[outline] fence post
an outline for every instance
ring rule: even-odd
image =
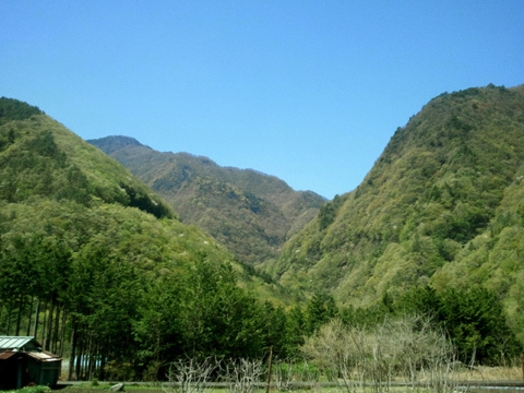
[[[524,379],[524,352],[521,353],[521,359],[522,371],[523,381]]]
[[[269,393],[271,380],[272,362],[272,354],[273,346],[270,347],[270,352],[268,362],[268,373],[267,380],[266,393]]]

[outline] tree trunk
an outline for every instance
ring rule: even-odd
[[[67,313],[65,309],[62,314],[62,323],[60,335],[60,350],[58,354],[61,358],[63,356],[65,343],[65,334],[67,319]]]
[[[44,341],[44,349],[45,349],[49,351],[51,347],[52,330],[53,324],[53,314],[55,306],[55,304],[54,299],[51,299],[51,303],[47,322],[46,331],[46,335]]]
[[[0,306],[0,335],[4,333],[3,328],[4,330],[4,324],[2,323],[3,319],[2,316],[3,318],[4,305],[2,301],[2,304]]]
[[[27,331],[26,336],[30,336],[32,319],[33,312],[34,296],[30,298],[32,299],[31,300],[30,305],[28,309],[28,316]]]
[[[95,376],[96,372],[96,368],[97,348],[93,334],[90,335],[89,349],[89,353],[88,374],[88,380],[91,380],[94,374]]]
[[[52,350],[50,351],[53,353],[57,353],[59,334],[58,336],[60,321],[60,316],[61,310],[60,303],[57,302],[56,310],[56,314],[54,322],[54,327],[52,332],[51,345]]]
[[[75,360],[76,350],[77,340],[76,323],[73,316],[72,321],[71,343],[70,356],[69,367],[68,376],[68,380],[72,380],[74,368],[75,366]]]
[[[48,311],[48,302],[46,301],[43,306],[44,316],[43,322],[42,325],[42,332],[40,340],[41,341],[43,342],[45,340],[46,332],[47,321],[48,315],[47,317]]]
[[[79,339],[79,349],[77,357],[76,368],[77,380],[82,380],[83,378],[83,366],[85,355],[85,339],[84,334],[80,334]]]
[[[37,301],[35,313],[35,318],[33,331],[33,335],[35,338],[36,340],[38,329],[39,316],[40,306],[40,301],[37,297]]]
[[[100,353],[100,367],[98,375],[99,375],[99,380],[105,380],[105,375],[106,359],[107,355],[106,354],[107,349],[109,346],[107,342],[106,345],[102,346]]]
[[[21,324],[21,320],[24,306],[24,296],[20,295],[19,302],[19,306],[17,316],[16,327],[15,331],[15,335],[18,336],[20,335]]]
[[[7,321],[6,335],[10,335],[11,329],[11,322],[12,318],[11,317],[13,307],[13,303],[14,302],[10,301],[8,306]]]

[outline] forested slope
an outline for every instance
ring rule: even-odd
[[[523,308],[524,193],[523,90],[489,87],[438,96],[396,134],[360,187],[322,206],[317,217],[288,242],[281,257],[264,265],[286,288],[257,273],[252,266],[241,263],[215,239],[179,221],[171,208],[122,166],[34,107],[13,99],[0,98],[0,335],[35,335],[45,348],[70,359],[70,379],[151,380],[165,379],[167,370],[174,360],[213,357],[242,365],[239,359],[263,359],[272,350],[276,359],[300,359],[301,345],[343,338],[339,333],[355,329],[371,338],[367,360],[382,349],[372,333],[406,321],[420,321],[402,332],[418,336],[420,326],[429,326],[450,342],[448,359],[495,365],[514,359],[524,347]],[[326,376],[335,370],[320,357],[307,360]],[[248,183],[253,179],[249,170],[241,181]],[[333,354],[345,346],[335,343]],[[407,349],[417,346],[406,340]],[[396,353],[403,355],[405,351],[399,346]]]
[[[183,222],[195,225],[205,230],[235,254],[240,260],[250,263],[259,263],[276,257],[284,242],[300,229],[316,215],[325,201],[321,196],[309,191],[295,191],[280,179],[254,171],[220,166],[206,157],[200,157],[185,153],[161,153],[141,144],[132,138],[120,136],[113,136],[88,141],[118,161],[165,199],[177,212]]]
[[[281,284],[310,291],[327,290],[342,304],[369,306],[385,300],[395,302],[411,288],[429,286],[438,291],[450,288],[482,287],[503,301],[512,326],[524,341],[524,263],[524,86],[508,89],[491,85],[484,88],[474,88],[435,97],[403,127],[398,128],[388,145],[362,183],[355,191],[338,197],[321,208],[319,215],[307,227],[288,242],[278,261],[268,265],[267,269]]]
[[[169,206],[122,167],[47,116],[37,108],[18,101],[2,97],[0,101],[0,176],[2,180],[0,188],[0,199],[10,202],[21,202],[39,196],[56,200],[67,199],[86,205],[99,202],[106,203],[117,203],[127,206],[133,206],[159,217],[174,217],[173,211]]]
[[[118,163],[68,130],[35,107],[13,99],[0,98],[0,335],[36,335],[44,348],[71,358],[71,378],[156,378],[163,375],[160,367],[180,355],[258,356],[266,351],[276,335],[268,321],[283,313],[282,309],[259,298],[276,300],[275,286],[266,283],[253,274],[254,270],[238,263],[230,252],[196,227],[181,224],[169,206]],[[105,363],[96,365],[78,359],[96,359]]]

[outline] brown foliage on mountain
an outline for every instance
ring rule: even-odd
[[[309,191],[295,191],[280,179],[249,169],[244,170],[228,167],[221,167],[208,158],[184,153],[158,152],[132,138],[120,136],[112,136],[88,141],[102,150],[122,164],[171,204],[183,222],[195,225],[203,229],[227,247],[242,261],[256,264],[276,257],[285,241],[314,218],[325,201],[321,196]]]

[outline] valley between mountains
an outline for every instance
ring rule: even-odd
[[[311,354],[316,341],[330,329],[360,328],[370,332],[396,319],[423,315],[430,327],[443,332],[458,360],[489,364],[516,358],[524,347],[524,85],[511,88],[491,85],[438,95],[398,129],[361,184],[330,201],[311,191],[295,191],[282,180],[251,169],[221,167],[210,159],[185,153],[159,152],[127,136],[111,136],[87,142],[36,107],[12,98],[0,97],[0,335],[35,335],[49,350],[71,359],[70,378],[123,376],[127,372],[135,380],[155,380],[165,375],[167,365],[181,356],[247,358],[265,358],[270,347],[280,359]],[[95,367],[74,362],[85,355],[104,360]],[[427,325],[413,324],[412,333]]]

